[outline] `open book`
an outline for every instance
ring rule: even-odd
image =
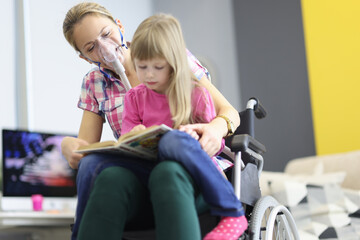
[[[139,131],[135,131],[129,132],[119,137],[118,141],[106,141],[94,143],[89,145],[80,147],[76,152],[86,154],[98,152],[118,153],[129,154],[148,159],[156,159],[157,155],[158,143],[162,135],[173,129],[163,124],[161,125],[155,125]]]

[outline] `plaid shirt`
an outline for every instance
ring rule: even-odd
[[[84,110],[90,111],[98,114],[109,122],[111,128],[116,139],[118,139],[120,135],[121,129],[123,106],[123,101],[126,91],[124,86],[120,80],[114,77],[110,71],[103,69],[101,69],[109,74],[110,78],[105,77],[96,67],[86,74],[83,80],[80,98],[78,103],[78,107]],[[210,80],[210,75],[206,68],[202,66],[198,59],[189,51],[187,50],[188,61],[191,69],[199,81],[205,74]]]

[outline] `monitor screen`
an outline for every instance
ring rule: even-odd
[[[17,197],[30,196],[34,194],[40,194],[46,197],[72,197],[76,196],[76,171],[70,168],[67,161],[61,153],[61,142],[65,135],[52,133],[36,132],[21,130],[16,130],[2,129],[2,148],[3,154],[2,169],[3,179],[2,184],[3,196]]]

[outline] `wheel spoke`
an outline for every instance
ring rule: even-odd
[[[298,235],[296,227],[294,224],[293,219],[289,211],[285,207],[280,205],[275,199],[270,196],[265,196],[260,199],[256,204],[253,210],[251,215],[251,219],[249,227],[250,239],[257,240],[261,239],[270,240],[269,238],[277,240],[299,240]],[[288,221],[288,220],[290,220],[290,226]]]

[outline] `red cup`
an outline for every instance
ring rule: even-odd
[[[36,211],[42,211],[43,196],[39,194],[35,194],[31,196],[33,206],[33,210]]]

